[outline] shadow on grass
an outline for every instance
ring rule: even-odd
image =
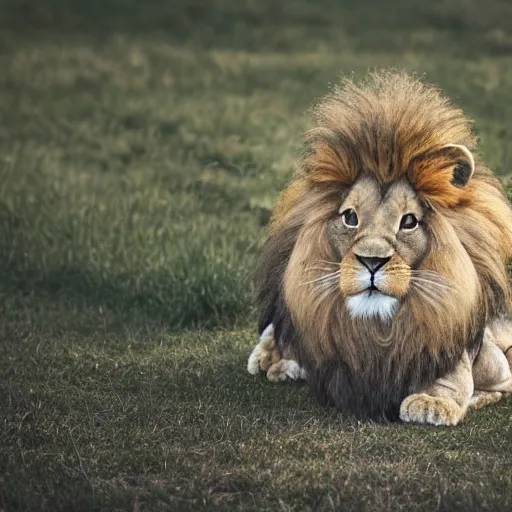
[[[155,272],[147,271],[142,275],[101,273],[75,266],[66,266],[44,271],[27,269],[25,265],[21,266],[4,254],[0,254],[0,278],[4,295],[9,293],[9,299],[16,302],[23,315],[31,312],[31,323],[45,327],[52,323],[53,328],[89,332],[96,330],[136,330],[140,328],[154,328],[176,331],[183,329],[230,327],[243,324],[251,316],[253,298],[249,273],[230,275],[230,270],[221,264],[212,269],[200,269],[200,276],[187,276],[185,271],[177,275],[163,269]]]

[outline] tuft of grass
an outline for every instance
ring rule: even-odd
[[[276,386],[245,373],[246,358],[255,342],[252,277],[272,205],[292,174],[300,138],[310,124],[303,112],[343,74],[362,74],[369,68],[391,66],[418,73],[441,86],[475,121],[484,158],[508,183],[511,167],[512,67],[509,6],[502,1],[444,0],[420,4],[407,2],[299,1],[285,3],[223,0],[213,3],[159,0],[153,2],[0,0],[0,477],[0,509],[5,510],[451,510],[510,510],[512,505],[511,406],[510,400],[471,414],[464,425],[451,429],[363,423],[318,406],[304,385]]]

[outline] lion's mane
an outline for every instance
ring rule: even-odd
[[[361,84],[347,79],[313,109],[314,127],[304,137],[304,151],[294,178],[276,205],[257,272],[260,331],[273,322],[278,346],[282,354],[292,354],[307,371],[309,383],[320,399],[342,410],[364,416],[396,418],[401,401],[408,395],[426,388],[437,379],[453,369],[465,350],[477,355],[486,321],[509,307],[510,291],[506,263],[512,252],[512,214],[499,181],[477,156],[474,175],[466,186],[460,186],[454,173],[455,157],[449,152],[439,152],[439,148],[451,144],[463,145],[473,150],[476,144],[470,121],[436,89],[404,73],[381,72],[372,74]],[[457,285],[441,305],[410,294],[389,326],[378,320],[352,318],[344,306],[341,294],[336,292],[318,293],[303,276],[314,277],[316,261],[335,262],[337,258],[327,240],[326,225],[339,206],[340,199],[350,188],[362,171],[372,175],[384,186],[406,176],[429,211],[428,227],[432,241],[422,267],[449,277]]]

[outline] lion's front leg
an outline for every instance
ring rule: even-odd
[[[446,425],[456,425],[465,417],[474,389],[472,373],[472,363],[466,351],[463,357],[453,372],[437,380],[434,385],[423,392],[410,395],[403,400],[400,407],[400,417],[403,421],[441,426]]]

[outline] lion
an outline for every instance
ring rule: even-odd
[[[304,150],[292,180],[275,207],[257,270],[260,341],[248,359],[249,373],[265,372],[271,381],[306,379],[320,401],[354,416],[437,425],[457,425],[470,409],[489,404],[512,392],[512,324],[508,316],[512,294],[506,265],[512,254],[512,211],[500,183],[475,151],[477,142],[469,119],[444,96],[438,88],[404,72],[382,71],[371,73],[363,81],[345,80],[313,108],[314,127],[304,136]]]

